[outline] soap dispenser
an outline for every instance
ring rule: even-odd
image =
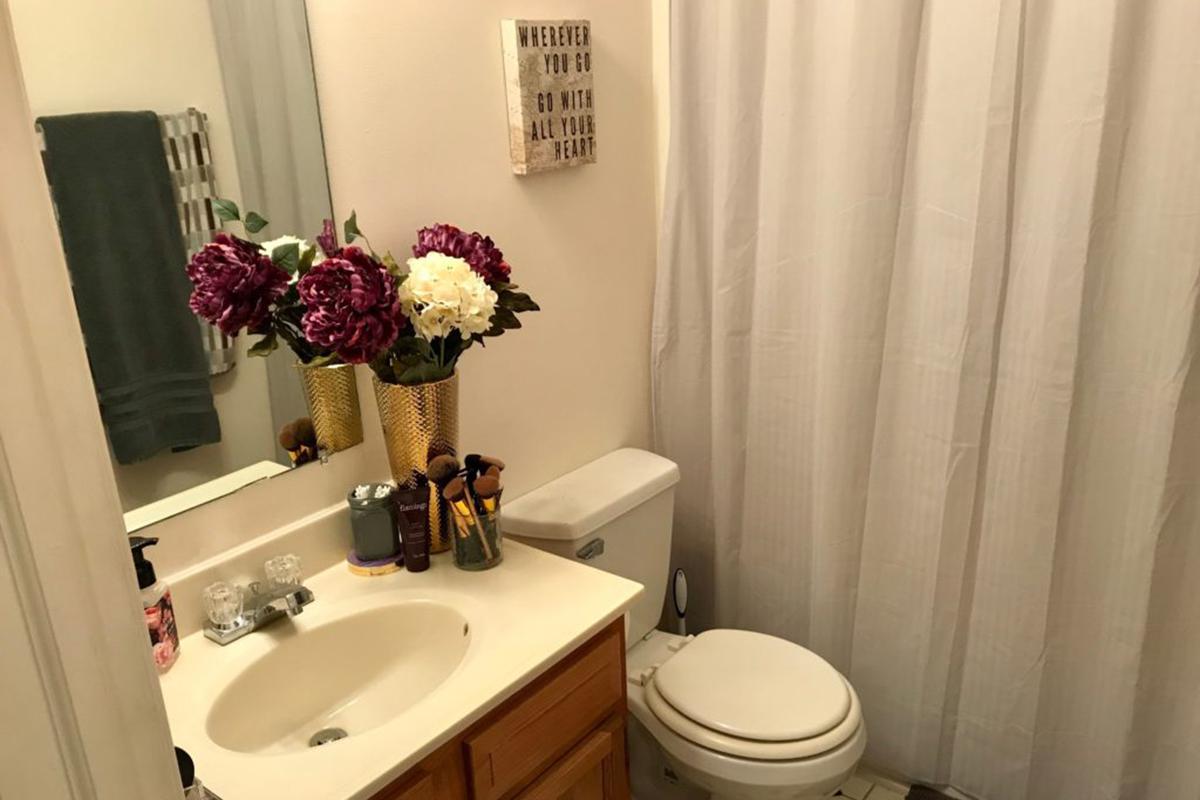
[[[145,556],[145,548],[157,544],[158,538],[133,536],[129,540],[134,563],[155,664],[160,672],[166,672],[177,660],[179,649],[179,639],[170,590],[166,583],[157,579],[153,565]]]

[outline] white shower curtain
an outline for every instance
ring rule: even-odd
[[[675,0],[672,13],[671,147],[653,338],[656,444],[682,466],[674,559],[692,578],[695,622],[766,630],[809,646],[845,673],[860,692],[869,726],[868,760],[904,775],[992,800],[1197,800],[1200,786],[1200,373],[1196,366],[1200,288],[1200,1],[1186,0]]]

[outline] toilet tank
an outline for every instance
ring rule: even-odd
[[[503,505],[501,520],[505,535],[522,542],[641,583],[646,589],[630,612],[627,644],[631,646],[658,625],[669,577],[674,494],[680,471],[674,462],[649,452],[630,448],[610,453]]]

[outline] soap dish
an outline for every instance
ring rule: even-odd
[[[390,574],[401,570],[403,565],[403,555],[399,554],[382,559],[372,560],[363,560],[352,550],[347,557],[347,565],[351,573],[362,576],[376,576]]]

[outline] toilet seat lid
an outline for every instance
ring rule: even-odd
[[[822,658],[798,645],[773,636],[748,631],[721,629],[703,632],[659,667],[652,678],[658,693],[673,709],[701,727],[740,739],[764,742],[795,742],[824,735],[845,722],[852,709],[851,694],[842,676]]]

